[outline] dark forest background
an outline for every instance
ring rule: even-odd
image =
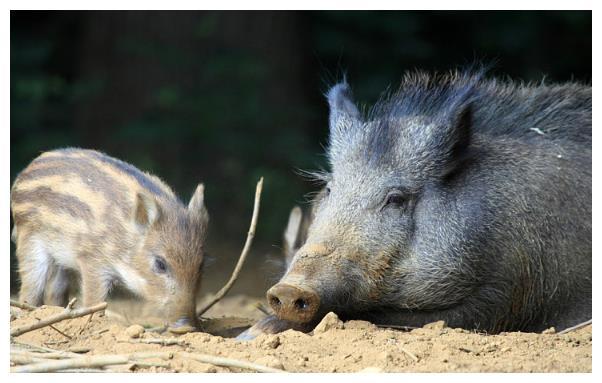
[[[405,71],[413,69],[446,70],[468,64],[476,59],[496,64],[490,74],[531,81],[591,81],[592,45],[591,12],[227,12],[182,11],[174,12],[11,12],[11,89],[10,164],[12,181],[18,172],[42,151],[59,147],[74,146],[98,149],[160,176],[187,202],[197,182],[206,183],[206,203],[212,217],[208,247],[214,261],[211,274],[217,287],[227,276],[244,241],[250,217],[255,183],[261,175],[266,179],[255,246],[250,261],[259,272],[251,274],[241,288],[255,288],[260,292],[276,272],[270,271],[270,259],[277,259],[282,234],[291,206],[305,201],[304,195],[316,188],[296,173],[294,169],[314,169],[327,165],[322,155],[327,135],[327,110],[323,94],[345,71],[358,101],[370,104],[389,85],[395,86]]]

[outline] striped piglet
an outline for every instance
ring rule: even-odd
[[[112,287],[118,284],[149,303],[167,325],[180,329],[193,329],[196,325],[195,308],[204,256],[203,248],[209,217],[204,204],[203,185],[199,184],[187,207],[182,204],[171,189],[156,176],[143,172],[131,165],[96,151],[68,148],[43,153],[18,175],[11,189],[11,207],[14,220],[12,238],[15,243],[21,281],[20,300],[35,305],[47,304],[65,305],[72,282],[71,273],[79,274],[80,288],[84,306],[105,301]]]

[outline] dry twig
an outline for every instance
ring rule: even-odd
[[[201,309],[197,311],[197,316],[200,316],[208,310],[226,295],[233,285],[237,278],[248,254],[254,238],[258,217],[263,181],[263,177],[261,177],[257,184],[255,195],[253,212],[249,230],[243,249],[233,272],[229,280],[219,292]]]
[[[31,364],[42,363],[48,361],[49,359],[37,357],[32,355],[25,354],[13,353],[11,352],[10,356],[10,360],[11,364],[20,365],[26,365]],[[42,355],[44,354],[39,354]]]
[[[36,345],[22,342],[18,342],[12,341],[11,344],[11,350],[16,351],[22,350],[23,351],[28,351],[39,353],[59,353],[67,357],[77,357],[82,355],[73,352],[67,351],[58,350],[41,346]]]
[[[53,372],[67,369],[88,368],[103,367],[113,365],[126,364],[141,359],[157,358],[162,359],[170,359],[174,356],[172,352],[149,352],[145,353],[141,353],[106,355],[82,356],[75,358],[51,361],[46,361],[39,363],[30,364],[12,368],[10,372]]]
[[[72,319],[84,316],[94,312],[100,311],[105,309],[108,303],[104,302],[93,306],[85,308],[76,309],[74,310],[68,307],[64,312],[50,317],[35,323],[16,328],[11,331],[11,336],[15,337],[34,330],[42,328],[61,321],[67,319]]]
[[[18,308],[30,311],[35,310],[37,307],[31,305],[25,302],[19,302],[14,300],[10,300],[10,305]]]
[[[561,334],[565,334],[572,331],[579,329],[588,325],[592,324],[592,319],[589,320],[565,329],[557,333],[560,335]]]
[[[232,359],[230,358],[219,357],[203,354],[192,353],[184,352],[178,352],[177,355],[183,358],[192,359],[204,363],[206,363],[218,366],[239,368],[244,369],[251,370],[259,372],[268,373],[282,373],[286,371],[261,365],[254,363]]]
[[[51,324],[50,324],[47,326],[54,330],[58,333],[70,340],[73,338],[56,327]],[[38,321],[41,321],[42,319],[35,317]]]
[[[34,363],[11,368],[11,372],[52,372],[75,369],[86,368],[97,368],[114,365],[126,364],[130,363],[147,366],[164,366],[164,364],[155,364],[147,362],[140,362],[139,359],[147,359],[156,358],[164,360],[172,359],[175,356],[185,359],[190,359],[201,362],[226,367],[231,367],[261,372],[286,372],[286,371],[265,366],[254,363],[227,358],[208,355],[185,352],[140,352],[140,353],[109,355],[79,356],[73,358],[58,360],[50,360],[39,358],[32,358]],[[27,357],[16,354],[11,354],[11,362],[25,361]]]
[[[66,309],[70,310],[74,307],[73,306],[77,300],[77,298],[75,297],[71,299],[68,303],[66,307]]]

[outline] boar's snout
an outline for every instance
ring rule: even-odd
[[[320,299],[317,293],[312,289],[308,287],[304,287],[296,286],[284,283],[278,283],[268,290],[267,297],[269,303],[279,319],[302,323],[308,322],[312,320],[317,312],[320,304]]]

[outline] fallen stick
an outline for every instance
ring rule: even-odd
[[[71,358],[82,357],[79,354],[75,355],[71,355],[59,352],[52,353],[50,352],[47,353],[33,352],[25,350],[13,349],[11,347],[11,355],[23,355],[43,359],[60,359]]]
[[[26,372],[30,373],[45,372],[54,372],[69,369],[102,367],[107,366],[123,364],[134,362],[138,359],[147,359],[151,358],[170,359],[174,356],[172,352],[151,353],[137,353],[127,354],[107,355],[81,356],[77,358],[59,360],[47,361],[11,368],[11,372]]]
[[[32,356],[33,355],[21,354],[15,354],[11,352],[10,357],[10,361],[12,364],[21,365],[26,365],[31,364],[42,363],[52,359],[49,359],[43,358]]]
[[[11,372],[53,372],[70,369],[87,368],[97,368],[114,365],[126,364],[130,363],[137,364],[139,359],[146,359],[157,358],[165,360],[171,359],[175,356],[185,359],[189,359],[218,366],[231,367],[267,373],[287,372],[286,371],[261,365],[255,363],[203,354],[199,354],[186,352],[145,352],[139,353],[115,355],[106,355],[80,356],[76,358],[69,359],[45,361],[11,368]]]
[[[228,367],[232,367],[256,371],[266,373],[285,373],[286,371],[261,365],[255,363],[237,360],[229,358],[219,357],[203,354],[183,352],[178,352],[177,355],[183,358],[191,359],[193,360],[218,366]]]
[[[16,328],[11,331],[11,336],[15,337],[34,330],[39,329],[58,322],[62,321],[66,319],[72,319],[84,316],[105,309],[108,303],[104,302],[90,307],[77,309],[73,310],[68,308],[62,313],[50,317],[35,323]]]
[[[70,340],[72,340],[72,337],[60,330],[51,324],[50,324],[47,326],[54,330],[58,333]],[[43,319],[36,317],[35,318],[36,320],[40,321]]]
[[[589,320],[565,329],[557,333],[560,335],[561,334],[565,334],[572,331],[579,329],[588,325],[592,324],[592,319]]]
[[[78,357],[82,355],[73,352],[54,349],[36,345],[27,343],[17,342],[11,342],[11,350],[19,350],[27,351],[27,349],[32,350],[31,353],[34,350],[39,353],[58,353],[62,354],[66,357]]]
[[[225,296],[232,287],[238,276],[248,254],[254,238],[258,217],[263,181],[263,177],[261,177],[257,184],[256,188],[253,211],[250,226],[244,246],[234,270],[229,280],[219,292],[201,309],[197,311],[197,316],[200,316],[210,309],[211,307]]]
[[[25,302],[19,302],[14,300],[10,300],[10,305],[18,308],[26,310],[31,311],[35,310],[37,307],[31,305]]]

